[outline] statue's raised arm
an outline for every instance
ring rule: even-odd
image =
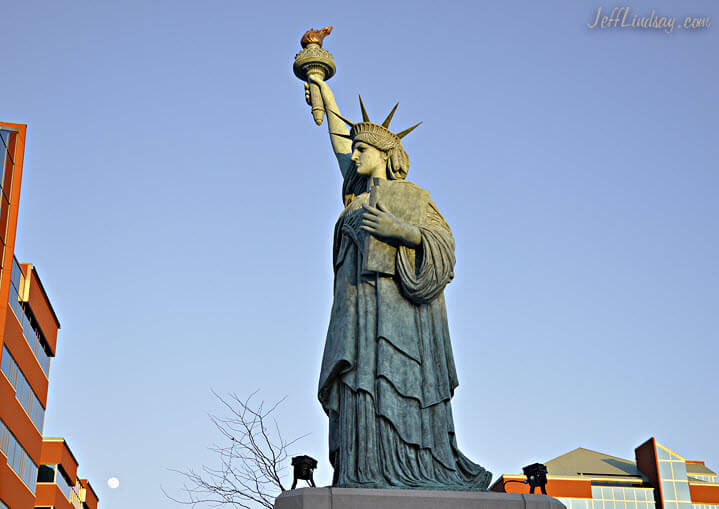
[[[334,95],[328,84],[317,74],[313,74],[307,77],[309,82],[318,86],[321,96],[325,111],[327,112],[327,125],[333,150],[337,158],[341,173],[345,176],[351,164],[352,143],[349,139],[339,135],[349,136],[349,131],[344,122],[340,117],[340,112],[335,100]],[[306,99],[309,105],[311,104],[310,89],[310,85],[305,83]]]
[[[326,83],[335,73],[336,69],[333,57],[328,51],[322,48],[323,39],[332,32],[332,27],[326,27],[320,30],[309,29],[302,37],[300,42],[303,49],[296,55],[293,70],[296,76],[305,82],[305,91],[307,103],[312,106],[312,114],[316,124],[321,125],[326,111],[328,115],[328,125],[332,147],[336,155],[341,172],[344,178],[351,165],[351,156],[352,148],[351,141],[335,134],[349,135],[349,132],[338,116],[339,112],[333,93]]]

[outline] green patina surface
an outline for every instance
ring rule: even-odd
[[[335,470],[333,485],[340,487],[442,489],[447,490],[486,490],[492,474],[464,456],[457,447],[450,400],[458,383],[450,341],[443,290],[453,277],[454,243],[451,230],[433,202],[427,197],[425,217],[419,226],[422,244],[415,249],[400,245],[396,257],[396,270],[393,276],[362,270],[366,231],[360,229],[364,204],[368,203],[371,192],[355,194],[337,222],[334,241],[334,298],[319,384],[319,398],[330,420],[330,459]],[[356,179],[350,168],[345,179]],[[417,186],[404,180],[403,186]]]

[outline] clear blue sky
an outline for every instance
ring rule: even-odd
[[[382,120],[397,99],[401,103],[392,125],[400,130],[421,120],[425,123],[404,140],[412,162],[409,179],[428,189],[453,229],[457,244],[456,278],[445,291],[460,384],[453,403],[459,442],[465,453],[499,475],[581,446],[632,459],[634,447],[651,436],[681,454],[719,470],[717,362],[719,355],[719,95],[719,4],[715,1],[634,1],[627,5],[639,15],[711,16],[712,26],[704,32],[588,29],[601,2],[247,2],[233,1],[185,2],[1,2],[2,68],[0,83],[0,119],[29,124],[16,254],[20,260],[35,263],[62,323],[57,355],[52,365],[45,435],[66,436],[84,474],[99,491],[102,509],[175,507],[159,489],[178,490],[180,481],[172,471],[213,462],[206,448],[218,439],[206,414],[219,410],[209,390],[247,394],[258,388],[268,401],[289,395],[278,420],[287,437],[311,433],[295,450],[319,458],[318,479],[325,484],[331,477],[326,444],[327,422],[316,399],[316,386],[331,302],[331,234],[341,208],[340,179],[324,127],[315,127],[291,67],[302,33],[310,27],[336,26],[324,46],[334,54],[338,70],[331,82],[344,116],[360,118],[356,95],[361,92],[372,118]],[[117,476],[121,487],[110,491],[105,480]]]

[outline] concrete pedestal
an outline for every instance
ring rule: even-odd
[[[494,492],[443,491],[384,489],[323,488],[303,488],[283,492],[275,501],[275,509],[565,509],[564,505],[554,498],[544,495],[498,493]]]

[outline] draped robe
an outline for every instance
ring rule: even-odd
[[[350,487],[486,490],[492,474],[464,456],[457,447],[450,401],[458,384],[450,341],[443,290],[453,277],[454,242],[450,228],[431,199],[426,207],[426,218],[420,226],[421,244],[415,249],[399,246],[396,257],[396,275],[390,276],[361,270],[365,232],[361,230],[362,204],[369,202],[369,192],[350,197],[335,227],[333,255],[335,276],[333,305],[321,369],[318,397],[330,420],[330,460],[334,469],[333,486]],[[416,185],[403,180],[402,185]]]

